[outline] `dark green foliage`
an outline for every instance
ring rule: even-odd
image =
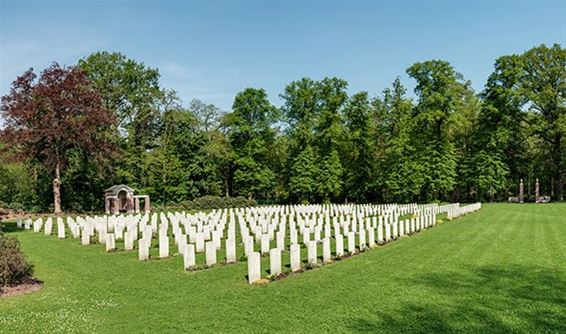
[[[482,92],[478,94],[470,88],[470,84],[448,61],[432,60],[415,63],[405,71],[414,80],[416,100],[407,97],[406,89],[398,78],[379,96],[371,97],[365,91],[348,96],[346,80],[333,77],[320,79],[302,78],[286,85],[281,96],[282,106],[278,108],[272,105],[264,89],[247,88],[236,95],[231,111],[225,113],[213,105],[197,100],[191,101],[184,109],[175,93],[161,88],[159,71],[118,53],[97,52],[79,62],[106,106],[112,110],[119,122],[119,154],[112,158],[111,167],[100,171],[85,151],[73,150],[66,152],[68,163],[62,177],[62,202],[64,210],[93,211],[103,209],[102,195],[105,188],[114,184],[125,183],[150,196],[155,206],[172,206],[179,203],[187,203],[204,196],[242,196],[260,203],[369,202],[395,202],[503,200],[517,194],[519,181],[524,178],[526,195],[532,199],[536,178],[540,179],[541,194],[561,198],[566,166],[565,50],[559,45],[549,47],[542,45],[519,55],[505,55],[498,58]],[[0,200],[7,208],[34,211],[52,209],[52,180],[36,160],[0,165]]]
[[[317,180],[320,174],[320,172],[315,162],[315,155],[311,146],[307,146],[303,151],[296,156],[291,165],[290,176],[288,187],[291,201],[298,203],[309,203],[314,201],[317,190]]]
[[[341,162],[337,150],[332,150],[322,161],[320,164],[319,173],[317,179],[317,193],[322,202],[326,203],[338,201],[342,191],[343,181],[343,171]]]
[[[181,202],[179,206],[184,209],[191,210],[206,210],[224,208],[234,208],[249,207],[257,205],[255,201],[241,196],[233,197],[204,196],[203,196],[195,199],[191,201],[187,201]]]
[[[233,106],[233,111],[226,116],[225,125],[228,131],[227,136],[235,155],[233,179],[234,194],[245,196],[252,199],[258,196],[264,198],[269,197],[270,192],[275,186],[276,175],[272,168],[271,156],[276,133],[272,126],[276,122],[278,115],[277,109],[271,105],[264,90],[249,88],[237,94]]]
[[[354,95],[350,98],[344,110],[346,138],[343,145],[344,153],[343,165],[346,167],[345,176],[345,195],[350,201],[363,203],[373,199],[371,194],[373,181],[376,167],[374,163],[375,155],[375,149],[372,144],[373,126],[371,119],[371,106],[367,92],[362,92]]]
[[[0,287],[5,286],[10,286],[28,282],[31,278],[33,273],[33,267],[28,262],[21,250],[18,242],[16,238],[7,236],[0,235]]]

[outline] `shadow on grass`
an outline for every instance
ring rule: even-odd
[[[1,222],[2,226],[1,228],[4,233],[10,233],[19,231],[23,230],[17,228],[17,223],[15,222]]]
[[[566,271],[558,271],[540,267],[512,265],[508,266],[493,265],[480,267],[468,267],[456,272],[446,272],[428,273],[407,278],[399,284],[412,286],[428,292],[429,298],[422,298],[416,302],[414,298],[402,303],[402,307],[397,309],[377,310],[372,317],[349,319],[347,325],[352,332],[377,333],[387,332],[404,333],[445,333],[458,332],[491,333],[543,332],[566,333]],[[398,297],[407,300],[407,295]]]

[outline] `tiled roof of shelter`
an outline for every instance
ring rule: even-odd
[[[121,185],[115,185],[105,190],[105,192],[117,193],[122,190],[125,190],[129,192],[134,192],[134,189],[123,184],[119,184]]]

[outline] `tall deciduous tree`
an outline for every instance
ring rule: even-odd
[[[418,82],[414,90],[418,97],[418,103],[414,110],[416,125],[414,136],[418,141],[418,160],[424,167],[424,182],[422,192],[422,200],[441,199],[446,198],[448,194],[453,188],[456,182],[456,174],[457,158],[455,146],[449,135],[449,127],[453,114],[462,107],[466,92],[469,88],[469,83],[465,82],[461,74],[457,73],[447,61],[431,60],[420,63],[416,63],[407,69],[407,73]]]
[[[309,145],[302,150],[295,158],[292,163],[290,169],[290,176],[288,188],[291,200],[300,203],[308,203],[313,201],[317,192],[317,179],[320,172],[315,163],[315,153],[311,146]]]
[[[268,101],[266,92],[262,89],[247,88],[236,96],[231,113],[227,115],[226,119],[228,131],[228,138],[236,156],[234,173],[233,177],[235,193],[253,198],[260,194],[267,197],[274,186],[275,174],[271,167],[270,156],[276,133],[273,126],[278,117],[278,110]]]
[[[406,97],[406,90],[397,77],[391,88],[386,88],[383,93],[383,100],[376,99],[373,104],[375,109],[374,113],[375,127],[375,137],[382,138],[375,145],[378,152],[377,186],[379,186],[382,199],[388,202],[408,202],[417,201],[424,181],[423,166],[418,160],[418,152],[413,137],[415,129],[415,122],[412,116],[413,105],[411,100]]]
[[[102,51],[94,53],[79,61],[78,67],[84,71],[94,87],[99,93],[106,108],[116,113],[121,131],[127,140],[128,146],[139,147],[137,155],[147,148],[155,145],[156,133],[159,128],[159,113],[158,106],[163,100],[165,93],[159,86],[160,73],[157,69],[149,67],[142,63],[128,58],[120,53]]]
[[[352,96],[347,103],[344,109],[344,113],[346,129],[345,151],[344,155],[346,158],[344,164],[347,168],[346,175],[346,196],[358,202],[366,202],[369,198],[371,187],[374,177],[374,148],[372,144],[371,106],[367,92],[361,92]]]
[[[527,107],[538,115],[534,131],[547,145],[551,164],[548,166],[551,172],[555,198],[562,201],[566,169],[565,158],[566,120],[566,50],[556,43],[551,48],[544,45],[530,49],[521,56],[521,79],[517,88]]]
[[[12,153],[22,158],[29,158],[42,163],[52,176],[53,180],[54,209],[55,213],[61,213],[61,175],[67,164],[70,154],[74,151],[81,151],[100,163],[105,160],[113,150],[112,137],[115,131],[115,118],[112,112],[105,108],[99,95],[93,88],[83,72],[75,68],[63,68],[56,63],[42,72],[38,79],[31,68],[13,82],[10,94],[3,97],[1,108],[6,126],[0,135]]]

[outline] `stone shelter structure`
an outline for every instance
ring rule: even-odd
[[[122,184],[118,185],[115,185],[105,190],[105,210],[106,214],[133,213],[140,213],[140,200],[144,201],[143,212],[150,212],[150,199],[148,195],[134,195],[135,190],[132,188]]]

